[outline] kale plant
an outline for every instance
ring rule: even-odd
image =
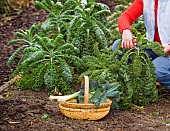
[[[30,43],[31,46],[27,46],[23,45],[24,49],[23,50],[23,54],[18,64],[16,69],[11,76],[15,77],[18,73],[22,75],[22,79],[18,82],[18,86],[21,88],[30,88],[35,90],[39,90],[42,85],[44,84],[47,88],[50,91],[54,91],[54,90],[58,92],[62,90],[60,84],[64,84],[66,88],[70,88],[74,81],[74,74],[75,68],[78,68],[83,69],[82,60],[78,57],[75,55],[80,51],[72,44],[67,43],[63,40],[63,36],[62,34],[58,34],[58,36],[54,39],[39,36],[38,33],[34,35],[30,33],[29,35],[25,37],[26,40],[22,39],[11,40],[9,43],[20,42],[21,40],[25,42]],[[18,49],[11,57],[8,61],[8,65],[9,65],[14,61],[14,57],[18,53]],[[24,34],[26,34],[31,31],[27,30],[29,31],[23,32],[24,31],[18,32],[15,34],[20,34],[20,37],[24,37]],[[32,38],[29,40],[30,39],[27,40],[27,38]]]
[[[99,44],[100,49],[106,48],[108,47],[111,34],[111,27],[112,26],[108,27],[107,16],[111,14],[111,13],[108,6],[105,5],[100,3],[90,2],[91,3],[83,4],[82,4],[76,7],[75,10],[74,18],[72,19],[68,28],[67,35],[67,40],[68,42],[72,42],[76,47],[80,49],[80,54],[81,58],[83,55],[92,55],[92,50],[91,50],[95,42],[98,42]]]
[[[144,48],[151,49],[151,44],[156,44],[154,43],[147,44],[141,45],[140,48],[133,49],[127,50],[129,49],[119,49],[120,45],[118,45],[118,49],[114,52],[105,49],[101,51],[98,50],[97,46],[94,47],[94,56],[84,56],[83,59],[85,62],[88,68],[82,75],[88,75],[91,79],[100,80],[101,83],[107,81],[111,83],[118,82],[120,85],[118,89],[120,93],[120,100],[118,103],[119,107],[116,108],[121,109],[131,109],[133,105],[134,104],[142,106],[144,106],[150,103],[150,102],[154,102],[157,101],[158,97],[158,91],[156,87],[156,76],[154,67],[151,60],[146,52],[144,52]],[[163,52],[162,48],[159,44],[155,47]],[[121,56],[122,58],[120,59],[117,58]]]
[[[95,42],[99,42],[100,49],[107,48],[111,39],[112,30],[111,21],[107,21],[107,16],[111,15],[110,9],[107,5],[100,3],[93,2],[93,0],[83,3],[79,0],[68,0],[64,3],[59,2],[53,3],[55,2],[50,2],[50,0],[44,0],[40,2],[36,1],[35,5],[44,9],[48,12],[50,17],[45,21],[42,24],[42,30],[46,36],[52,38],[56,37],[54,33],[59,32],[63,34],[65,38],[68,43],[73,43],[80,51],[79,56],[81,57],[84,55],[88,54],[92,55],[92,47]]]

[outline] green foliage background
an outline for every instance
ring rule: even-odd
[[[124,0],[118,0],[121,4],[115,7],[113,15],[108,6],[104,4],[90,1],[85,4],[78,0],[68,0],[64,2],[58,1],[55,2],[50,0],[43,0],[41,1],[35,1],[35,6],[42,8],[49,13],[49,17],[43,22],[39,24],[35,24],[29,29],[25,31],[21,30],[15,33],[18,39],[11,40],[8,44],[10,45],[18,43],[25,43],[19,48],[17,49],[9,59],[7,63],[9,67],[20,51],[23,54],[15,70],[11,76],[12,78],[19,74],[22,74],[22,79],[16,82],[18,88],[25,89],[40,90],[43,86],[50,92],[54,94],[61,92],[64,94],[69,94],[74,86],[80,84],[80,81],[83,75],[88,75],[91,79],[98,80],[101,84],[106,85],[115,83],[119,83],[120,98],[113,99],[114,108],[121,109],[130,109],[134,104],[141,105],[145,105],[158,100],[158,93],[156,87],[156,76],[152,62],[148,55],[144,52],[144,48],[151,49],[154,51],[159,49],[158,55],[163,55],[163,48],[157,43],[148,41],[145,37],[145,30],[142,16],[132,24],[132,29],[133,33],[136,38],[139,45],[140,45],[140,49],[134,49],[128,50],[126,49],[120,50],[118,46],[116,51],[112,52],[111,48],[113,41],[121,38],[118,28],[117,21],[120,15],[129,7],[130,3]],[[121,60],[116,59],[121,55],[123,55]],[[127,63],[130,58],[131,62]],[[108,20],[108,16],[112,17]]]

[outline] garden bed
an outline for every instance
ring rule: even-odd
[[[52,102],[48,99],[49,95],[47,91],[43,90],[36,92],[28,90],[24,90],[22,91],[17,89],[12,85],[0,94],[0,130],[5,131],[42,131],[74,131],[76,130],[83,131],[132,131],[138,130],[145,131],[151,130],[158,131],[162,130],[163,131],[170,130],[170,92],[160,88],[159,95],[159,101],[148,106],[144,108],[137,108],[133,110],[122,111],[118,110],[111,110],[107,116],[102,119],[97,121],[93,121],[77,120],[67,118],[60,113],[57,101]],[[33,23],[37,23],[46,19],[47,15],[44,11],[32,7],[25,10],[19,14],[12,16],[0,18],[0,61],[1,59],[0,68],[0,85],[2,85],[9,80],[9,76],[15,67],[17,62],[13,63],[12,67],[10,69],[5,65],[8,59],[17,47],[18,45],[9,46],[5,43],[14,38],[13,33],[21,28],[24,29],[28,29]],[[18,60],[20,57],[18,55]]]
[[[137,108],[133,110],[119,111],[121,110],[111,110],[108,115],[100,120],[94,121],[82,120],[78,120],[70,119],[64,116],[59,110],[58,103],[55,101],[51,102],[48,98],[49,97],[48,92],[41,90],[40,92],[36,92],[28,90],[21,91],[16,89],[12,85],[8,90],[4,91],[1,95],[0,102],[0,130],[3,131],[18,131],[16,130],[23,131],[57,131],[98,131],[133,131],[166,131],[170,130],[170,92],[163,90],[160,96],[161,97],[157,103],[150,104],[150,105],[144,108]]]

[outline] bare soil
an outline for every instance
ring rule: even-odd
[[[135,108],[131,110],[124,111],[111,109],[108,115],[101,119],[96,121],[80,120],[71,119],[64,116],[60,111],[58,106],[58,102],[54,101],[52,102],[48,99],[49,95],[47,91],[43,90],[36,92],[28,90],[20,90],[16,89],[16,87],[12,85],[0,94],[0,131],[170,131],[170,91],[159,87],[159,101],[151,104],[143,108]],[[15,67],[17,62],[17,59],[14,63],[11,68],[6,67],[6,63],[10,55],[17,49],[19,45],[7,46],[7,42],[15,37],[13,34],[16,31],[20,29],[28,29],[33,23],[37,23],[43,21],[47,18],[47,14],[44,11],[31,7],[18,14],[12,16],[4,17],[0,17],[0,85],[2,85],[9,80],[9,76]],[[18,60],[20,57],[18,55]]]

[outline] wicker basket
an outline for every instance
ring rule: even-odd
[[[63,103],[59,103],[59,107],[62,114],[63,113],[66,117],[76,119],[94,120],[98,120],[104,117],[108,114],[110,110],[110,106],[112,102],[110,99],[107,99],[107,102],[105,103],[100,104],[99,108],[96,109],[95,105],[93,104],[89,104],[88,101],[89,84],[89,78],[86,76],[84,76],[82,80],[82,84],[85,83],[85,91],[84,100],[84,104],[79,104],[76,99],[72,99]]]

